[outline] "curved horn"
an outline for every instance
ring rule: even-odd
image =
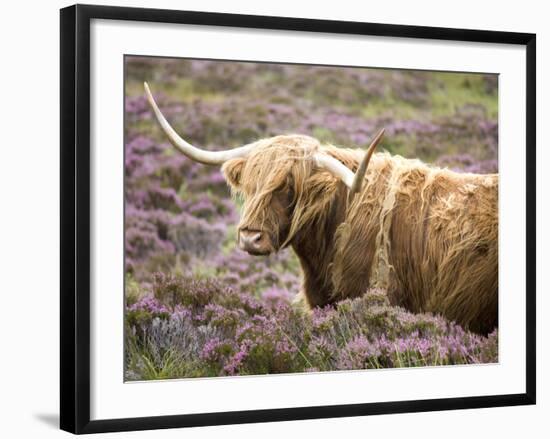
[[[317,166],[326,170],[333,174],[335,176],[341,179],[343,183],[351,189],[353,184],[354,177],[354,173],[337,159],[333,157],[326,154],[320,153],[316,153],[314,157],[316,162]]]
[[[385,131],[383,128],[377,135],[369,147],[356,173],[354,173],[337,159],[326,154],[320,153],[315,153],[315,161],[318,166],[328,171],[342,180],[342,181],[350,190],[348,199],[351,200],[355,194],[361,190],[363,180],[371,157],[376,147],[382,138]]]
[[[158,107],[150,91],[148,84],[144,81],[144,86],[147,99],[155,115],[157,120],[170,141],[175,147],[192,160],[205,164],[216,165],[222,164],[226,161],[231,159],[245,156],[257,146],[254,143],[233,149],[222,151],[211,151],[203,150],[192,145],[187,142],[179,136],[167,121]]]
[[[384,134],[385,130],[381,129],[372,142],[369,147],[353,179],[348,196],[348,201],[350,204],[356,193],[360,192],[369,163],[372,155],[376,147],[381,140]]]

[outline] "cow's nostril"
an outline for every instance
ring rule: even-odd
[[[239,233],[239,247],[244,250],[251,254],[255,255],[259,255],[268,254],[272,249],[270,246],[269,240],[267,239],[268,235],[262,231],[256,230],[250,230],[242,229]]]

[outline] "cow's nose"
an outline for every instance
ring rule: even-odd
[[[268,238],[267,233],[257,230],[242,229],[239,233],[239,246],[242,250],[246,251],[251,254],[256,255],[262,255],[270,253],[271,249],[271,245]]]

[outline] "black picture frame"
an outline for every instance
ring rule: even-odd
[[[536,398],[535,266],[536,250],[535,212],[536,104],[536,38],[535,34],[322,20],[135,8],[76,5],[60,10],[60,67],[61,197],[60,246],[61,250],[60,333],[60,423],[61,429],[77,434],[152,429],[337,417],[535,404]],[[509,44],[526,46],[526,144],[527,148],[526,247],[526,392],[515,394],[391,402],[291,408],[215,413],[188,414],[120,419],[90,420],[90,133],[90,23],[92,19],[120,20],[314,32]]]

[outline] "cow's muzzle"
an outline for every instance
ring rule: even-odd
[[[266,255],[272,253],[274,249],[269,238],[269,234],[259,230],[241,229],[239,232],[239,237],[238,241],[240,249],[247,252],[252,255]]]

